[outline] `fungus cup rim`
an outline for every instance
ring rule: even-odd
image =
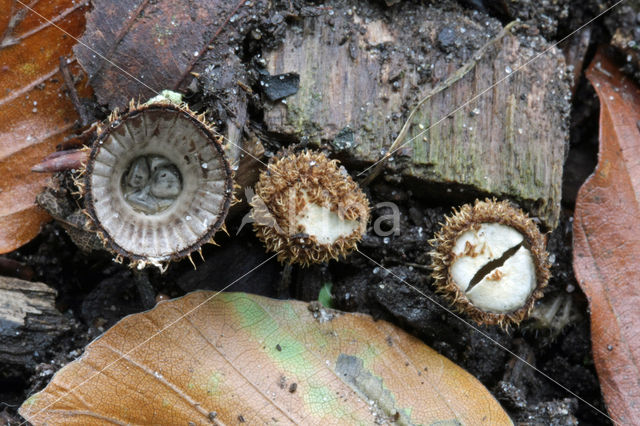
[[[342,174],[337,160],[329,158],[322,152],[305,149],[298,152],[284,151],[275,156],[269,164],[267,169],[261,172],[260,177],[255,187],[255,194],[250,202],[254,219],[253,227],[258,237],[263,243],[267,251],[276,252],[281,263],[298,264],[303,266],[336,260],[357,248],[357,243],[365,233],[370,214],[369,202],[362,190],[349,174]],[[358,226],[348,235],[338,237],[333,243],[322,243],[313,235],[298,236],[291,231],[289,221],[298,216],[289,211],[290,207],[300,210],[308,203],[315,204],[327,208],[340,215],[342,219],[358,221]],[[335,203],[318,203],[319,194],[326,191],[333,201],[347,199],[365,208],[359,210],[361,217],[348,208],[343,211],[339,208],[337,213],[333,208]],[[329,187],[325,188],[312,175],[300,177],[304,169],[301,164],[313,163],[312,167],[326,171],[323,176],[330,181]],[[301,195],[291,206],[284,200],[283,185]],[[271,217],[274,223],[266,224],[258,222],[258,217]],[[292,240],[301,240],[302,244],[293,244]],[[309,184],[318,188],[304,188]],[[338,196],[336,192],[341,192],[343,197]],[[335,179],[339,180],[332,184]]]
[[[158,266],[163,272],[166,268],[165,264],[187,257],[207,243],[213,243],[213,237],[220,229],[224,229],[224,222],[233,200],[233,172],[221,143],[222,137],[216,132],[214,128],[205,122],[204,114],[198,115],[191,111],[186,104],[178,105],[167,102],[159,102],[148,104],[135,104],[132,100],[127,111],[121,114],[116,110],[110,115],[106,124],[98,126],[95,137],[90,148],[90,153],[87,163],[79,175],[84,177],[78,183],[84,197],[85,213],[90,219],[105,247],[116,254],[116,261],[121,262],[123,257],[130,259],[130,266],[142,268],[148,264]],[[189,120],[207,138],[207,143],[214,147],[224,167],[224,189],[222,207],[215,220],[198,240],[190,245],[176,252],[166,256],[160,257],[147,256],[130,252],[116,243],[98,219],[94,208],[91,187],[91,177],[95,161],[104,140],[128,119],[152,111],[171,111]]]
[[[432,249],[430,253],[431,259],[432,276],[437,291],[455,307],[458,312],[466,314],[479,325],[498,325],[505,330],[512,326],[516,326],[523,320],[528,317],[536,301],[543,296],[543,291],[550,277],[548,254],[546,250],[546,237],[539,230],[531,218],[520,209],[514,207],[507,201],[499,201],[487,198],[483,201],[477,200],[473,205],[465,204],[457,210],[453,208],[453,214],[445,218],[445,222],[440,224],[441,228],[430,241]],[[450,268],[456,256],[453,252],[453,248],[458,238],[464,233],[483,223],[495,223],[504,225],[512,228],[519,232],[524,237],[524,245],[530,252],[534,263],[536,279],[536,286],[521,307],[512,311],[504,313],[497,313],[484,311],[476,307],[466,296],[454,282],[450,272]]]

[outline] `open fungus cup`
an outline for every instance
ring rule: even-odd
[[[232,199],[232,173],[221,144],[221,137],[206,122],[183,105],[178,106],[165,101],[135,106],[132,101],[128,112],[120,115],[116,112],[111,115],[107,124],[99,126],[82,179],[77,182],[82,187],[87,213],[107,249],[115,253],[118,261],[129,257],[132,265],[141,268],[149,264],[164,268],[168,262],[188,256],[207,242],[213,242],[213,236],[222,227]]]
[[[546,285],[550,276],[546,240],[532,220],[521,210],[515,208],[505,201],[486,200],[476,202],[473,206],[466,204],[446,220],[431,242],[433,249],[431,253],[432,275],[436,289],[455,306],[458,311],[466,314],[479,324],[498,325],[504,328],[518,324],[530,314],[536,300],[543,296],[542,290]]]
[[[258,237],[265,245],[268,251],[278,253],[278,260],[282,262],[294,263],[306,266],[312,263],[321,263],[344,256],[355,249],[366,230],[369,214],[369,204],[365,195],[343,167],[339,167],[337,161],[328,159],[324,154],[308,151],[304,151],[296,154],[286,154],[274,159],[262,173],[255,188],[256,192],[251,202],[255,230]]]

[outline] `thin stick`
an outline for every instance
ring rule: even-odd
[[[371,173],[361,181],[361,184],[366,186],[378,176],[382,169],[387,159],[391,157],[398,147],[404,140],[412,123],[414,117],[416,113],[429,99],[451,86],[458,81],[474,68],[477,63],[484,55],[488,49],[503,38],[511,29],[520,24],[520,21],[512,21],[503,28],[500,33],[477,50],[471,58],[445,80],[441,82],[435,87],[421,100],[415,105],[411,111],[400,132],[384,156],[375,166]]]

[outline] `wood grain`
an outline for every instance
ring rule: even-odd
[[[270,74],[293,72],[300,74],[300,88],[297,94],[267,107],[265,122],[270,132],[297,137],[302,141],[332,149],[354,167],[364,168],[382,157],[400,130],[412,107],[441,81],[445,80],[473,57],[483,44],[499,33],[501,26],[497,21],[476,12],[414,5],[381,13],[364,6],[346,9],[331,2],[326,13],[304,19],[299,25],[289,28],[282,46],[265,55]],[[404,147],[388,162],[386,179],[393,181],[399,174],[412,186],[416,194],[465,201],[484,195],[513,198],[551,229],[557,224],[560,210],[562,172],[568,133],[567,126],[570,92],[562,53],[554,48],[535,58],[549,46],[540,36],[531,36],[521,29],[516,35],[508,35],[487,51],[463,78],[422,105],[416,113]],[[344,149],[346,139],[351,145]]]

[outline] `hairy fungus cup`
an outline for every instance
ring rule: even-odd
[[[148,264],[162,268],[170,261],[188,256],[207,242],[213,242],[213,236],[222,227],[232,199],[232,173],[220,142],[220,137],[204,120],[202,116],[197,116],[186,107],[164,102],[157,102],[134,106],[132,101],[129,111],[122,115],[112,114],[107,124],[98,128],[97,138],[93,144],[83,179],[77,183],[83,187],[86,210],[105,246],[116,254],[116,260],[120,261],[125,257],[130,259],[133,266],[142,268]]]
[[[324,262],[344,256],[354,249],[365,232],[369,214],[369,203],[363,192],[336,160],[329,160],[324,154],[306,151],[295,154],[285,155],[272,161],[266,170],[261,173],[251,204],[253,208],[254,229],[269,251],[278,253],[278,261],[294,263],[306,266],[312,263]]]
[[[505,327],[518,324],[529,315],[536,300],[543,296],[542,289],[546,286],[550,273],[545,239],[533,221],[522,211],[512,207],[505,201],[486,200],[462,206],[458,212],[447,218],[445,223],[432,241],[432,274],[437,290],[452,302],[458,311],[465,313],[478,323]]]

